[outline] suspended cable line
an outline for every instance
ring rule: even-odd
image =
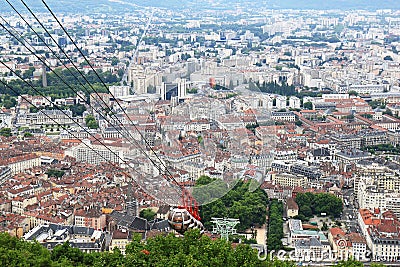
[[[122,158],[115,152],[111,149],[103,142],[91,133],[86,128],[81,125],[69,115],[61,108],[57,105],[55,105],[56,108],[77,125],[81,128],[109,151],[117,157],[129,167],[129,162]],[[15,75],[36,92],[48,101],[50,101],[50,99],[38,90],[29,82],[24,79],[18,74],[10,67],[1,60],[0,63],[8,69],[11,73]],[[45,113],[42,113],[53,121],[79,140],[81,140],[69,131],[62,125]],[[18,95],[25,99],[27,99],[21,95],[14,89],[6,83],[4,81],[0,80],[1,83],[8,88]],[[84,142],[81,143],[88,147],[97,154],[102,155]],[[143,176],[136,169],[132,168],[131,169],[140,176]],[[179,184],[173,179],[168,181],[176,183],[177,187]],[[110,162],[112,161],[107,159],[103,156],[100,156],[105,160]],[[33,105],[33,103],[28,100],[28,103]],[[179,193],[176,188],[172,186],[175,190]]]
[[[78,51],[84,59],[86,62],[94,72],[100,81],[114,99],[116,99],[113,94],[112,94],[103,80],[100,76],[96,71],[93,66],[76,43],[71,36],[51,9],[44,0],[42,0],[42,2],[61,28]],[[173,179],[172,175],[169,171],[167,167],[154,150],[144,136],[138,129],[126,112],[125,110],[117,100],[116,102],[125,115],[127,117],[131,124],[139,134],[142,139],[145,143],[146,146],[152,153],[157,159],[160,164],[164,167],[166,172],[168,172],[169,176]],[[23,2],[25,6],[27,6],[23,0],[20,1]]]
[[[183,234],[186,229],[194,227],[203,228],[200,218],[197,201],[191,195],[187,190],[184,185],[177,182],[165,164],[157,154],[133,121],[122,106],[118,100],[116,102],[120,109],[140,136],[145,145],[146,149],[154,155],[158,162],[156,163],[145,150],[138,146],[138,148],[151,163],[156,168],[160,171],[161,176],[171,183],[174,190],[178,191],[175,186],[179,187],[182,198],[181,204],[171,215],[169,221],[174,229]],[[53,12],[44,0],[42,2],[61,28],[92,70],[100,82],[111,96],[116,99],[104,81],[100,76],[91,63]],[[37,17],[23,0],[20,0],[24,5],[59,48],[61,52],[65,55],[91,88],[101,100],[103,100],[98,93],[70,58],[64,50],[55,40]],[[113,154],[124,162],[127,162],[114,152],[106,145],[76,121],[57,105],[54,106],[75,123]],[[11,73],[19,78],[47,101],[52,102],[43,94],[3,62],[1,62]],[[30,25],[8,0],[5,0],[45,44],[46,44],[41,37]],[[48,66],[44,60],[38,57],[36,53],[31,50],[29,51],[37,57],[44,65]],[[120,121],[118,117],[117,119],[136,143],[136,141],[125,126]],[[128,199],[130,195],[131,184],[128,183]],[[87,90],[86,86],[82,84],[77,77],[73,75],[81,84],[84,89]],[[160,166],[161,164],[164,168],[164,172],[168,173],[168,175],[164,175]],[[47,44],[46,47],[56,55],[56,54]],[[111,111],[111,107],[104,102],[105,106]],[[3,81],[0,82],[5,86],[11,87]],[[56,56],[65,67],[66,67],[62,60]],[[53,120],[64,129],[67,129],[54,120]],[[127,137],[123,135],[125,139],[129,141]],[[105,118],[100,112],[99,115]],[[151,20],[148,22],[147,28]],[[162,193],[166,193],[164,189]],[[84,144],[90,147],[85,142]],[[128,168],[131,165],[127,164]],[[92,147],[91,149],[96,152]]]
[[[43,58],[39,56],[25,44],[26,39],[20,35],[25,42],[23,42],[2,24],[0,23],[1,26],[12,36],[16,39],[33,55],[45,66],[51,70],[59,79],[75,93],[78,97],[92,108],[98,114],[111,125],[113,126],[116,131],[133,145],[139,149],[143,153],[145,153],[143,149],[132,136],[129,131],[123,124],[115,114],[114,115],[120,124],[124,129],[130,136],[135,144],[132,143],[126,134],[121,133],[118,128],[113,125],[109,120],[106,115],[102,115],[101,109],[98,110],[91,106],[87,99],[83,98],[77,91],[56,72],[47,64]],[[106,105],[108,109],[112,110],[111,109],[99,94],[95,91],[96,90],[92,87],[95,92],[100,100]],[[90,93],[85,86],[81,83],[81,84],[85,90],[85,92]],[[15,30],[8,22],[4,20],[4,18],[0,16],[9,26]],[[55,54],[53,50],[46,44],[46,47]],[[66,66],[64,62],[62,64],[72,73]],[[78,78],[74,76],[79,82],[80,82]],[[80,74],[84,77],[82,73]],[[42,38],[39,36],[38,34],[39,38]],[[91,87],[90,83],[89,84]]]
[[[103,104],[107,107],[107,109],[111,110],[111,108],[104,100],[95,89],[75,64],[73,61],[63,49],[56,41],[36,16],[23,1],[22,1],[29,11],[34,17],[36,20],[46,32],[57,46],[64,55],[71,63],[78,72],[83,78],[97,96],[99,100],[96,101],[101,100]],[[90,95],[89,89],[87,91],[86,85],[82,83],[78,77],[70,70],[63,61],[45,41],[39,33],[32,27],[15,7],[7,0],[7,2],[19,16],[36,35],[43,43],[62,64],[69,72],[80,84],[84,88],[86,93]],[[20,41],[21,45],[22,44],[47,67],[55,73],[55,75],[59,78],[84,101],[89,105],[91,105],[86,100],[81,98],[74,89],[70,86],[55,72],[51,68],[44,60],[29,49],[28,49],[24,43]],[[130,133],[129,131],[119,119],[115,114],[115,116],[120,126],[124,128],[134,141],[136,141]],[[26,39],[21,35],[22,39],[26,41]],[[137,145],[140,150],[141,148],[139,145]],[[19,39],[13,35],[17,40]],[[7,24],[11,26],[8,22]]]
[[[104,100],[95,89],[63,49],[54,39],[38,18],[26,4],[23,0],[21,1],[32,15],[38,22],[41,26],[52,39],[53,41],[72,64],[74,67],[84,79],[94,92],[107,108],[107,109],[111,110],[111,108]],[[155,155],[160,162],[164,166],[164,171],[160,166],[156,164],[152,158],[148,156],[146,151],[140,146],[130,132],[116,115],[117,114],[113,114],[120,125],[120,126],[124,128],[135,144],[134,144],[152,163],[160,172],[168,171],[166,166],[162,161],[155,153]],[[56,54],[42,38],[37,32],[26,20],[16,8],[7,0],[6,1],[12,8],[45,45],[55,56]],[[89,92],[86,88],[74,74],[66,66],[61,59],[57,56],[60,61],[83,87],[89,95]],[[55,72],[53,71],[56,75],[59,78],[85,102],[90,105],[85,99],[84,99],[70,86]],[[40,56],[39,58],[36,54],[26,47],[22,41],[21,43],[47,67],[52,70]],[[138,129],[134,123],[130,120],[135,129],[146,143],[147,145],[147,142],[143,135]],[[129,141],[129,139],[123,134],[114,126],[118,133],[122,136]],[[102,112],[97,111],[98,114],[102,116],[106,121],[112,125],[101,113]],[[105,88],[111,93],[103,81],[102,81]],[[99,76],[92,66],[93,70],[96,74],[98,78]],[[120,107],[123,112],[124,110],[118,102],[117,102]],[[130,119],[126,113],[124,114]],[[111,94],[114,99],[115,97]],[[131,145],[133,143],[130,141]],[[173,176],[169,173],[171,177]],[[17,40],[17,38],[13,35]]]

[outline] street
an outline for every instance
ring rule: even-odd
[[[350,189],[347,189],[343,190],[343,199],[344,203],[343,212],[341,218],[341,222],[345,224],[347,227],[346,226],[347,231],[352,232],[360,232],[360,229],[358,225],[357,218],[357,213],[358,205],[355,200],[354,191],[351,187]]]

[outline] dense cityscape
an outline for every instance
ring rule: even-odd
[[[134,1],[101,1],[97,4],[85,0],[68,10],[59,2],[6,1],[0,5],[0,253],[3,266],[27,265],[56,266],[395,266],[400,266],[400,11],[390,8],[384,0],[380,8],[368,6],[319,9],[293,9],[247,1],[199,1],[197,9],[193,1],[139,4]],[[15,256],[19,250],[30,256]]]

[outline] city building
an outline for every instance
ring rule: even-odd
[[[286,201],[285,206],[286,214],[288,218],[292,218],[298,215],[299,208],[297,204],[293,198],[287,198]]]
[[[372,261],[386,261],[391,262],[400,260],[400,223],[395,215],[389,211],[383,212],[379,209],[375,209],[373,212],[367,209],[360,209],[358,215],[358,222],[366,238],[367,244],[372,253]]]
[[[286,173],[278,173],[274,174],[274,172],[271,176],[271,180],[276,184],[283,186],[298,187],[296,186],[304,187],[308,186],[308,178],[302,175],[297,175]]]
[[[54,249],[55,246],[63,244],[68,241],[69,245],[74,248],[77,248],[84,252],[90,253],[95,252],[99,252],[104,251],[106,242],[105,233],[101,231],[96,230],[92,228],[75,226],[68,226],[56,224],[46,224],[44,225],[40,225],[32,229],[23,236],[25,240],[33,242],[37,241],[41,245],[50,250]]]
[[[124,256],[126,253],[126,247],[132,240],[132,232],[122,228],[123,229],[118,229],[114,230],[111,234],[111,242],[109,248],[110,251],[112,251],[116,248],[118,248]]]

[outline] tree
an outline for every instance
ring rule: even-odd
[[[393,61],[393,58],[389,55],[385,56],[383,59],[386,61]]]
[[[207,176],[202,176],[196,181],[196,185],[193,191],[193,196],[201,203],[205,203],[201,209],[201,215],[204,226],[209,229],[212,229],[211,217],[223,217],[236,218],[240,220],[240,224],[236,227],[240,232],[250,228],[253,225],[262,225],[265,223],[266,211],[266,207],[268,203],[268,199],[264,191],[258,188],[254,191],[250,192],[249,190],[250,182],[238,181],[236,185],[230,190],[227,184],[225,184],[221,179],[212,179]]]
[[[86,107],[82,104],[77,104],[69,106],[69,108],[71,111],[74,117],[78,116],[82,116],[85,111],[86,111]]]
[[[347,93],[351,96],[358,96],[358,92],[357,92],[353,90],[352,90]]]
[[[9,128],[3,128],[1,129],[0,130],[0,136],[9,137],[11,136],[11,129]]]
[[[268,236],[267,241],[269,251],[270,250],[275,250],[277,251],[283,249],[283,245],[281,240],[284,236],[283,231],[283,203],[279,201],[275,200],[272,200],[269,207],[269,213]]]
[[[23,73],[22,78],[24,79],[28,79],[32,77],[35,70],[35,68],[33,67],[31,67]]]
[[[47,170],[46,174],[50,177],[55,177],[59,178],[63,176],[65,173],[65,171],[56,169],[51,169]]]
[[[311,102],[307,102],[303,104],[303,108],[308,110],[312,110],[313,108],[313,104]]]
[[[4,98],[3,104],[4,108],[9,109],[16,106],[17,102],[14,97],[10,97],[9,95],[6,95]]]
[[[158,235],[152,238],[148,238],[146,242],[142,241],[140,234],[134,234],[131,242],[126,246],[126,256],[122,255],[119,249],[115,249],[111,252],[101,252],[85,253],[77,248],[72,248],[68,241],[55,247],[51,252],[37,242],[29,242],[11,236],[7,233],[0,233],[0,255],[2,266],[123,266],[210,266],[223,267],[230,266],[237,267],[241,266],[256,267],[292,267],[296,266],[294,262],[290,261],[283,261],[276,259],[267,259],[263,261],[258,258],[257,251],[253,249],[247,244],[239,244],[233,247],[231,243],[221,239],[212,240],[210,237],[200,234],[200,230],[188,230],[183,237],[177,237],[172,234],[166,236]],[[359,262],[351,259],[347,261],[342,261],[334,266],[345,267],[358,267],[364,266]],[[372,262],[371,266],[376,267],[380,267],[384,265]]]
[[[196,88],[188,88],[187,91],[188,94],[194,94],[198,93],[198,89]]]
[[[321,229],[323,231],[327,231],[328,230],[328,226],[325,221],[324,223],[323,221],[323,225]]]
[[[328,193],[323,193],[313,194],[308,192],[306,193],[301,193],[297,194],[295,200],[299,207],[299,215],[304,217],[304,218],[308,219],[314,215],[320,215],[321,213],[325,213],[329,216],[338,217],[341,213],[343,209],[343,204],[341,199],[332,194]]]
[[[99,126],[96,120],[93,115],[88,115],[87,117],[86,115],[85,122],[87,127],[91,129],[98,129],[99,127]]]
[[[139,216],[147,220],[147,221],[151,221],[155,219],[154,218],[157,213],[153,211],[154,210],[147,208],[149,209],[144,209],[140,211]]]
[[[30,113],[35,113],[39,112],[39,109],[37,107],[33,106],[31,106],[30,109]]]
[[[363,267],[364,265],[363,263],[353,260],[354,259],[350,259],[346,261],[341,261],[337,264],[334,266],[341,267]]]
[[[32,137],[33,135],[33,134],[29,132],[25,132],[24,134],[24,138]]]
[[[119,61],[120,62],[118,58],[114,57],[111,59],[111,65],[114,66],[118,65]]]
[[[393,114],[391,110],[387,108],[383,113],[383,114],[391,116],[393,116]]]
[[[378,107],[382,109],[386,108],[386,107],[385,103],[381,102],[382,101],[373,100],[368,103],[371,107],[373,109],[379,108]]]

